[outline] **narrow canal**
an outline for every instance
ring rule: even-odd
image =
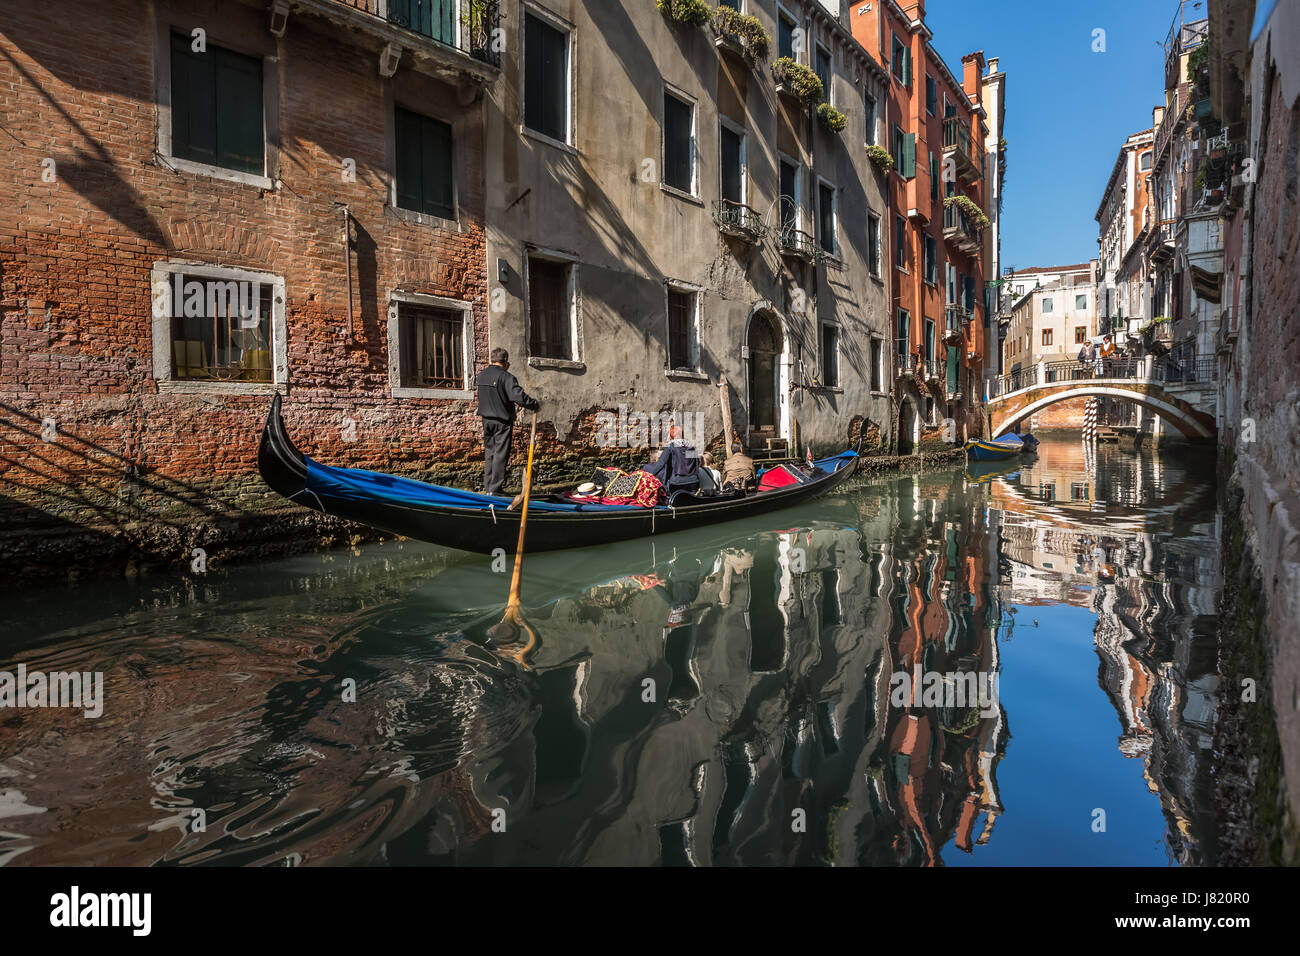
[[[955,466],[861,481],[844,494],[760,519],[612,547],[532,557],[526,565],[523,607],[540,643],[523,661],[485,646],[485,631],[500,619],[510,574],[488,559],[403,541],[163,580],[98,582],[9,598],[0,670],[103,672],[103,716],[56,708],[8,710],[0,723],[0,864],[801,864],[880,865],[1042,864],[1193,865],[1215,861],[1217,831],[1209,799],[1216,681],[1213,615],[1219,580],[1213,465],[1061,439],[1044,441],[1036,460],[981,471]]]

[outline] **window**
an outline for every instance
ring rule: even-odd
[[[1075,306],[1076,310],[1087,310],[1087,298],[1086,294],[1077,294],[1075,300]]]
[[[1075,328],[1075,344],[1084,344],[1087,338],[1085,326],[1080,326]]]
[[[665,91],[664,98],[663,155],[663,181],[666,186],[694,195],[694,106]]]
[[[569,143],[569,34],[530,12],[524,12],[524,122],[526,127],[549,138],[565,143]]]
[[[923,236],[924,248],[924,281],[932,285],[937,285],[937,268],[936,241],[933,236],[927,234]]]
[[[883,344],[881,340],[873,338],[870,344],[870,390],[878,392],[883,391],[884,372],[883,367]]]
[[[815,63],[815,71],[823,86],[823,92],[822,101],[828,103],[832,102],[831,95],[831,82],[832,66],[831,55],[827,49],[819,43],[816,48]]]
[[[924,318],[923,332],[924,334],[924,356],[927,362],[932,362],[935,358],[936,338],[936,325],[933,319],[928,318]]]
[[[261,175],[265,172],[265,142],[263,116],[262,60],[209,44],[205,53],[192,52],[189,35],[171,34],[171,155],[177,158],[245,173]]]
[[[910,353],[910,315],[907,310],[899,309],[897,319],[896,352],[900,360],[900,368],[908,368],[907,360]]]
[[[786,57],[797,59],[794,47],[794,37],[797,26],[796,22],[783,11],[778,13],[778,57]]]
[[[892,140],[891,145],[896,171],[905,178],[912,178],[915,174],[915,134],[905,133],[896,124],[892,129]]]
[[[1044,297],[1041,301],[1041,313],[1049,313],[1053,312],[1054,306],[1053,299],[1049,297]]]
[[[573,329],[573,267],[571,263],[535,257],[528,257],[528,309],[530,357],[570,360],[574,360]]]
[[[829,324],[822,324],[821,354],[822,362],[822,384],[827,387],[834,388],[839,387],[839,327]]]
[[[930,197],[932,202],[937,202],[940,197],[940,185],[941,179],[939,163],[938,159],[932,151],[929,154],[930,186]]]
[[[284,357],[284,281],[279,276],[245,270],[159,262],[151,271],[154,342],[168,342],[170,347],[154,349],[153,377],[160,382],[182,381],[194,384],[222,385],[237,391],[282,380]]]
[[[899,40],[897,36],[893,36],[892,53],[892,71],[895,78],[905,86],[911,86],[911,50]]]
[[[877,117],[876,113],[877,105],[876,98],[870,93],[864,91],[864,108],[865,142],[868,146],[877,144]]]
[[[799,167],[782,159],[780,165],[780,212],[782,229],[795,229],[799,227],[800,221],[800,206],[798,198]]]
[[[684,370],[693,371],[698,367],[697,326],[698,292],[668,286],[667,292],[668,350],[668,369],[673,370]]]
[[[879,277],[881,273],[880,219],[876,216],[869,213],[867,222],[868,232],[868,260],[869,270],[872,275]]]
[[[1045,347],[1051,346],[1053,341],[1053,330],[1049,329],[1044,329],[1042,332],[1042,346]]]
[[[1020,296],[1024,294],[1024,285],[1018,285],[1014,288],[1016,288],[1016,295]]]
[[[1076,501],[1085,501],[1089,500],[1089,487],[1087,483],[1071,482],[1071,500]]]
[[[935,78],[931,75],[927,74],[926,79],[926,107],[929,115],[935,115],[937,110],[937,88]]]
[[[456,219],[454,202],[452,128],[446,123],[396,107],[395,114],[396,171],[396,206],[447,219]]]
[[[835,187],[825,183],[820,183],[818,189],[818,223],[819,241],[822,249],[833,256],[837,251],[836,239],[835,192]]]
[[[398,306],[399,348],[399,381],[402,388],[465,389],[465,313],[457,310],[433,308],[402,301]]]
[[[745,175],[746,163],[744,134],[723,123],[719,128],[720,156],[720,194],[722,199],[738,204],[745,203],[746,188]]]
[[[895,259],[896,267],[906,271],[906,235],[905,220],[900,216],[896,216],[896,254]]]
[[[1143,170],[1150,170],[1152,165],[1152,152],[1146,152],[1141,156],[1140,167]]]

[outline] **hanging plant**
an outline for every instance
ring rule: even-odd
[[[894,160],[892,156],[884,147],[877,145],[871,145],[866,147],[868,159],[881,170],[887,171],[894,167]]]
[[[816,109],[817,118],[823,127],[829,132],[838,134],[847,127],[847,119],[843,113],[832,107],[829,103],[823,102]]]
[[[944,203],[945,208],[955,205],[969,215],[980,230],[988,227],[990,223],[986,215],[975,202],[965,195],[958,195],[945,198]]]
[[[824,89],[820,79],[813,70],[789,57],[781,57],[774,62],[771,69],[772,75],[779,87],[783,87],[791,92],[807,106],[811,108],[823,99]]]
[[[746,61],[751,65],[767,59],[771,43],[771,36],[756,17],[743,14],[731,7],[719,6],[712,15],[713,26],[720,39],[730,40],[737,44]]]
[[[710,21],[713,12],[704,0],[656,0],[656,4],[659,11],[674,21],[687,26],[702,26]]]

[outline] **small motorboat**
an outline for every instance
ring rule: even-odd
[[[985,462],[1006,460],[1020,455],[1025,448],[1023,441],[1017,435],[1009,435],[993,440],[972,439],[967,442],[965,447],[968,458],[973,461]]]

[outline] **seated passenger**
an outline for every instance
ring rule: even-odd
[[[722,485],[724,489],[731,489],[746,490],[753,484],[756,474],[754,461],[743,453],[742,446],[738,443],[733,443],[730,455],[727,459],[722,470]]]
[[[698,471],[701,493],[708,495],[716,494],[721,490],[722,484],[721,474],[715,466],[713,456],[706,452],[702,457],[703,464]]]
[[[669,440],[664,446],[657,460],[642,466],[640,470],[649,474],[656,478],[669,494],[678,490],[694,491],[700,488],[699,471],[700,461],[699,454],[694,447],[680,437],[676,422],[669,424]]]

